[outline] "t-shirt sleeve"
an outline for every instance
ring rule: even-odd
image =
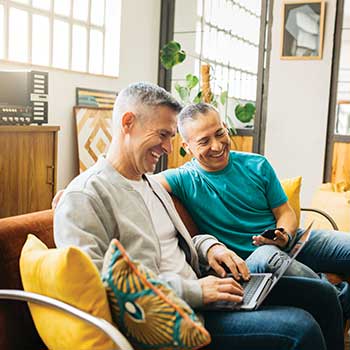
[[[168,169],[161,173],[163,174],[169,185],[173,194],[180,199],[184,200],[185,198],[185,193],[184,188],[183,179],[181,175],[181,170],[179,169]]]
[[[288,198],[285,193],[277,176],[274,170],[268,161],[265,158],[264,167],[264,172],[266,188],[266,192],[267,198],[271,208],[276,208],[281,205],[287,202]]]

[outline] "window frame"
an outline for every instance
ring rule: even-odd
[[[73,18],[74,0],[71,0],[69,15],[58,14],[54,12],[55,1],[61,0],[51,0],[50,9],[46,10],[33,7],[32,0],[29,0],[29,4],[25,4],[19,3],[13,0],[0,0],[0,5],[3,5],[4,12],[3,35],[4,33],[3,52],[3,58],[0,58],[0,62],[2,63],[27,67],[36,67],[44,70],[48,69],[81,74],[95,76],[113,78],[118,78],[120,74],[119,70],[120,66],[120,28],[115,31],[119,44],[119,48],[117,53],[118,61],[118,66],[115,75],[89,72],[90,62],[90,36],[91,30],[96,30],[102,33],[102,72],[105,72],[105,60],[106,20],[106,0],[104,3],[105,8],[103,22],[102,26],[91,23],[91,16],[92,0],[88,0],[88,17],[86,21]],[[9,7],[24,11],[28,14],[28,49],[26,61],[17,61],[9,59]],[[48,65],[37,64],[32,62],[32,15],[39,15],[48,17],[49,21],[49,61]],[[62,21],[68,24],[69,28],[68,61],[68,68],[61,68],[53,65],[54,40],[54,20]],[[86,61],[85,70],[80,70],[72,69],[73,37],[73,26],[76,25],[86,28]],[[121,3],[119,7],[120,11],[119,15],[121,18]]]
[[[343,20],[344,12],[344,0],[340,0],[337,2],[336,15],[333,55],[332,60],[332,67],[330,91],[330,100],[328,114],[326,148],[324,166],[323,182],[331,182],[332,178],[332,168],[334,144],[338,142],[343,143],[350,143],[350,135],[337,134],[335,131],[335,126],[337,118],[336,113],[337,107],[338,81],[340,62],[340,55],[342,39]]]
[[[253,152],[257,153],[264,154],[264,149],[266,130],[267,100],[268,83],[271,45],[273,5],[273,0],[261,0],[261,16],[259,40],[258,68],[256,98],[256,114],[254,120],[254,127],[251,129],[236,129],[238,136],[253,136]],[[174,39],[175,0],[162,0],[161,5],[160,40],[160,48],[169,41]],[[158,84],[171,92],[172,70],[166,70],[159,62],[158,80]],[[166,169],[166,161],[162,161],[164,162],[157,168],[156,172]],[[234,3],[236,1],[230,0]]]

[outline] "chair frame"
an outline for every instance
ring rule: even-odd
[[[70,315],[74,316],[94,326],[98,329],[106,334],[114,343],[118,347],[110,350],[134,350],[128,341],[118,329],[105,320],[94,316],[68,304],[52,298],[35,293],[12,289],[0,289],[0,299],[13,300],[29,302],[49,307],[63,311]]]
[[[309,212],[313,212],[319,214],[327,219],[332,226],[333,229],[337,231],[339,230],[339,229],[336,223],[332,217],[324,211],[319,209],[311,208],[301,208],[301,211]]]

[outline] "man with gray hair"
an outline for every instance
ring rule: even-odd
[[[146,173],[153,172],[160,156],[171,152],[171,138],[176,134],[176,116],[181,107],[177,101],[163,89],[149,83],[135,83],[121,91],[116,100],[113,115],[113,138],[106,156],[100,157],[96,164],[73,180],[66,189],[56,208],[54,218],[54,236],[57,247],[78,246],[88,254],[101,271],[104,256],[111,240],[116,237],[132,257],[140,261],[165,281],[192,307],[199,308],[216,301],[229,301],[240,304],[243,296],[243,287],[232,278],[221,278],[213,276],[202,277],[199,265],[208,266],[208,259],[214,267],[232,253],[211,235],[201,235],[192,239],[177,213],[169,195],[158,183],[153,181]],[[270,298],[271,303],[283,303],[284,296],[291,289],[297,297],[287,302],[294,307],[269,306],[257,311],[241,312],[205,311],[204,316],[207,328],[213,339],[212,349],[228,349],[311,350],[342,349],[342,322],[340,318],[340,308],[333,290],[320,281],[306,282],[292,278],[281,281]]]

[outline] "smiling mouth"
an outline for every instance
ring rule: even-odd
[[[154,158],[157,163],[160,158],[161,154],[159,154],[153,151],[151,151],[151,154],[153,158]]]
[[[226,150],[226,148],[222,148],[224,149],[219,153],[215,154],[211,154],[211,157],[214,158],[220,158],[225,154]]]

